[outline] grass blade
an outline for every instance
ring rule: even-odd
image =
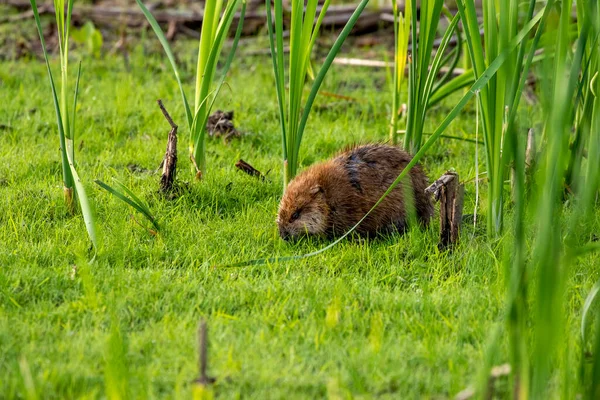
[[[450,22],[444,33],[440,46],[432,59],[432,53],[440,18],[442,17],[443,1],[439,0],[421,1],[421,8],[418,16],[413,12],[411,33],[412,43],[412,56],[409,66],[409,88],[408,111],[406,127],[406,134],[404,138],[404,148],[412,154],[416,153],[422,145],[424,123],[427,115],[429,99],[434,91],[436,79],[439,86],[450,76],[446,74],[438,80],[438,74],[443,62],[446,62],[451,59],[445,56],[445,51],[456,28],[461,14],[453,16],[446,12]],[[416,1],[412,0],[412,7],[416,7]],[[454,67],[451,63],[450,74]],[[453,63],[457,59],[455,55]]]
[[[581,329],[581,336],[584,347],[586,345],[587,341],[586,333],[588,325],[588,318],[591,307],[598,294],[600,291],[600,281],[597,281],[590,291],[588,295],[585,300],[582,310]]]
[[[82,214],[87,231],[90,238],[96,250],[98,247],[95,224],[95,218],[88,198],[85,189],[73,164],[71,160],[69,160],[69,165],[71,173],[73,177],[77,195],[81,209]]]
[[[362,12],[368,3],[368,0],[362,0],[357,7],[333,45],[315,79],[305,105],[304,108],[298,129],[298,134],[299,138],[297,144],[298,149],[303,134],[312,106],[327,72],[334,59],[339,52],[343,43],[348,36]]]
[[[213,0],[204,2],[203,19],[200,36],[197,63],[194,108],[193,112],[196,113],[201,108],[200,103],[202,81],[206,76],[207,61],[213,45],[214,35],[216,30],[215,17],[219,17],[222,4],[221,0]],[[211,80],[209,76],[207,80]]]
[[[395,146],[398,142],[398,124],[400,101],[400,94],[404,78],[408,52],[408,43],[410,32],[410,22],[412,18],[411,13],[411,1],[405,2],[404,15],[398,11],[398,3],[394,0],[393,4],[394,26],[394,68],[392,102],[392,114],[390,122],[390,137],[391,141]]]
[[[470,69],[439,87],[432,95],[429,99],[428,103],[428,107],[431,107],[437,104],[452,94],[461,89],[467,87],[471,85],[475,82],[475,78],[472,69]]]
[[[441,62],[446,49],[455,30],[460,19],[460,15],[458,13],[451,21],[443,37],[440,45],[432,62],[427,75],[423,92],[422,91],[423,96],[422,101],[424,106],[429,104],[429,100],[432,93],[435,78],[436,78],[441,67]],[[422,118],[423,123],[426,115],[424,111],[428,108],[423,106]],[[415,144],[419,145],[422,134],[421,130],[417,143]]]
[[[78,65],[77,79],[76,80],[74,95],[72,111],[71,116],[70,130],[71,130],[70,136],[71,140],[71,151],[70,156],[72,161],[74,162],[74,150],[75,130],[75,126],[76,110],[78,98],[79,86],[81,71],[81,60]]]
[[[84,188],[74,166],[73,161],[70,157],[66,146],[65,133],[62,116],[55,85],[51,70],[43,36],[36,0],[30,0],[41,43],[51,88],[52,95],[58,127],[61,149],[61,153],[63,165],[63,181],[66,189],[72,190],[74,185],[78,197],[87,232],[94,247],[97,249],[97,241],[94,216]],[[75,101],[77,98],[77,93],[79,84],[80,68],[79,68],[75,95]],[[73,198],[67,200],[67,206],[72,207],[69,203]],[[62,84],[66,86],[66,79]],[[64,6],[62,11],[64,14]],[[75,113],[75,107],[73,112]]]
[[[235,12],[241,0],[234,0],[229,2],[222,17],[210,47],[210,52],[206,61],[206,65],[201,78],[200,92],[196,94],[197,98],[202,100],[197,106],[194,114],[198,115],[197,119],[204,123],[202,124],[192,124],[191,136],[192,150],[192,156],[200,172],[204,173],[206,168],[205,151],[206,122],[208,118],[210,110],[207,106],[208,102],[204,101],[210,94],[210,86],[216,72],[217,65],[221,50],[235,14]],[[234,53],[230,53],[224,74],[225,76],[230,65]],[[235,51],[237,44],[232,48]],[[240,23],[243,23],[243,19],[240,19]]]
[[[57,121],[60,141],[63,176],[63,180],[65,188],[73,188],[73,178],[69,166],[66,150],[65,134],[63,128],[63,123],[55,85],[52,73],[50,66],[44,38],[37,7],[36,0],[30,0],[39,36],[48,74]]]
[[[167,40],[158,23],[147,8],[144,5],[141,0],[135,0],[142,11],[142,12],[150,24],[163,48],[170,62],[177,82],[180,90],[188,124],[188,127],[191,128],[193,120],[193,115],[183,88],[175,59]]]
[[[151,213],[148,206],[140,199],[129,189],[125,185],[120,182],[116,180],[115,181],[119,187],[122,191],[114,188],[99,180],[95,180],[94,182],[101,187],[113,195],[132,207],[143,215],[153,224],[157,231],[159,231],[160,227],[158,223]],[[131,198],[127,197],[127,193]],[[125,195],[123,191],[126,193]]]
[[[282,14],[278,19],[276,16],[276,32],[273,32],[273,25],[271,11],[271,0],[266,0],[267,25],[271,54],[271,58],[273,65],[277,98],[278,102],[280,126],[282,137],[282,153],[284,161],[284,187],[287,183],[287,169],[285,163],[288,157],[287,152],[286,115],[284,109],[285,98],[284,81],[283,46],[281,43],[281,50],[279,49],[280,39],[283,35],[281,26]],[[275,48],[275,36],[277,36],[277,52]],[[278,10],[278,2],[275,2],[276,14]]]
[[[114,180],[115,182],[119,188],[120,189],[131,198],[133,202],[134,202],[142,209],[144,214],[150,215],[151,214],[148,206],[127,187],[121,182],[115,179]]]
[[[222,71],[222,76],[216,88],[203,99],[194,117],[194,122],[193,127],[197,126],[198,122],[197,120],[200,114],[199,110],[208,99],[213,92],[214,94],[210,103],[208,106],[207,111],[203,116],[203,120],[200,122],[200,126],[205,127],[208,121],[209,115],[224,83],[231,64],[233,60],[243,28],[243,23],[246,10],[246,2],[243,0],[240,19],[236,31],[234,39],[232,43],[232,47],[229,53]],[[201,146],[201,141],[204,137],[204,135],[197,137],[194,146]]]

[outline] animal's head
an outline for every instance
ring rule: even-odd
[[[289,183],[281,201],[278,214],[277,221],[280,236],[285,240],[293,239],[303,235],[323,235],[326,231],[328,224],[329,212],[329,208],[326,201],[324,191],[320,184],[315,180],[309,177],[301,175]]]

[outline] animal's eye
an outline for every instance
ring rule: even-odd
[[[292,222],[298,219],[300,215],[300,210],[296,210],[298,211],[295,211],[292,215],[290,219],[290,222]]]

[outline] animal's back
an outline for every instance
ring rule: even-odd
[[[340,207],[346,211],[342,214],[334,212],[333,219],[334,231],[347,230],[351,226],[357,223],[371,208],[395,180],[412,158],[408,153],[397,147],[379,144],[372,144],[352,148],[338,155],[333,161],[339,171],[344,171],[350,187],[346,192],[340,193]],[[418,218],[421,223],[427,225],[433,213],[433,205],[424,191],[428,183],[427,178],[419,165],[415,165],[411,170],[406,180],[398,185],[367,218],[358,228],[359,233],[369,235],[377,232],[395,230],[403,231],[406,227],[407,213],[407,207],[414,206]],[[405,192],[404,187],[406,182],[411,182],[412,190]],[[412,199],[405,199],[405,194],[413,193]]]
[[[280,203],[277,221],[281,237],[287,239],[305,234],[335,236],[343,234],[360,221],[363,217],[377,202],[411,160],[411,156],[399,148],[387,145],[371,144],[352,148],[327,161],[312,166],[294,178],[289,184]],[[425,226],[434,212],[430,198],[423,193],[428,181],[420,166],[415,165],[411,170],[406,180],[400,183],[390,193],[357,228],[357,233],[366,236],[397,230],[404,231],[407,221],[407,207],[414,205],[417,217]]]

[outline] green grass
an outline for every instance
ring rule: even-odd
[[[56,145],[54,111],[48,103],[45,67],[37,60],[0,61],[0,84],[5,101],[0,111],[0,253],[0,388],[3,397],[96,398],[121,388],[134,397],[190,397],[192,380],[197,377],[196,327],[201,317],[209,324],[209,374],[219,379],[213,390],[220,398],[309,398],[313,397],[448,398],[476,381],[493,330],[504,322],[503,244],[507,237],[491,242],[485,236],[485,222],[476,228],[465,224],[461,244],[452,254],[437,252],[437,222],[430,229],[368,242],[348,240],[328,252],[302,261],[241,268],[212,269],[212,265],[274,255],[302,254],[325,245],[311,240],[292,245],[279,240],[274,220],[282,187],[278,109],[272,86],[272,64],[267,57],[246,58],[241,45],[216,108],[235,110],[235,125],[247,135],[228,144],[213,138],[206,150],[210,171],[202,182],[195,182],[186,162],[181,163],[178,178],[191,184],[177,200],[165,200],[157,194],[160,175],[155,173],[164,153],[169,127],[154,101],[160,97],[180,127],[186,124],[177,87],[159,47],[147,42],[148,48],[136,47],[131,56],[131,73],[126,72],[121,58],[85,61],[78,107],[78,170],[96,209],[100,248],[94,264],[85,264],[92,254],[82,218],[70,216],[62,198],[60,155]],[[388,140],[389,84],[384,71],[333,66],[323,85],[324,90],[358,98],[355,104],[319,95],[308,123],[300,156],[300,169],[332,155],[348,144]],[[573,356],[577,355],[580,309],[600,270],[597,256],[589,254],[578,260],[568,283],[565,316]],[[454,167],[464,180],[474,177],[474,144],[441,138],[422,161],[431,179]],[[92,183],[95,178],[109,183],[114,176],[145,200],[163,228],[156,238],[131,220],[132,209]],[[445,133],[458,136],[475,133],[473,102]],[[458,98],[452,97],[429,112],[424,131],[433,131]],[[233,164],[241,157],[270,177],[263,183],[236,170]],[[192,82],[195,65],[191,57],[180,61],[183,82]],[[540,107],[522,107],[523,119],[540,124]],[[466,186],[465,215],[473,211],[475,188],[472,183]],[[176,54],[193,54],[196,43],[178,43]],[[505,341],[496,364],[509,361]],[[134,164],[150,171],[130,173],[127,165]],[[596,232],[600,226],[600,212],[593,213]],[[180,141],[180,160],[187,149]],[[485,184],[481,194],[485,205]]]

